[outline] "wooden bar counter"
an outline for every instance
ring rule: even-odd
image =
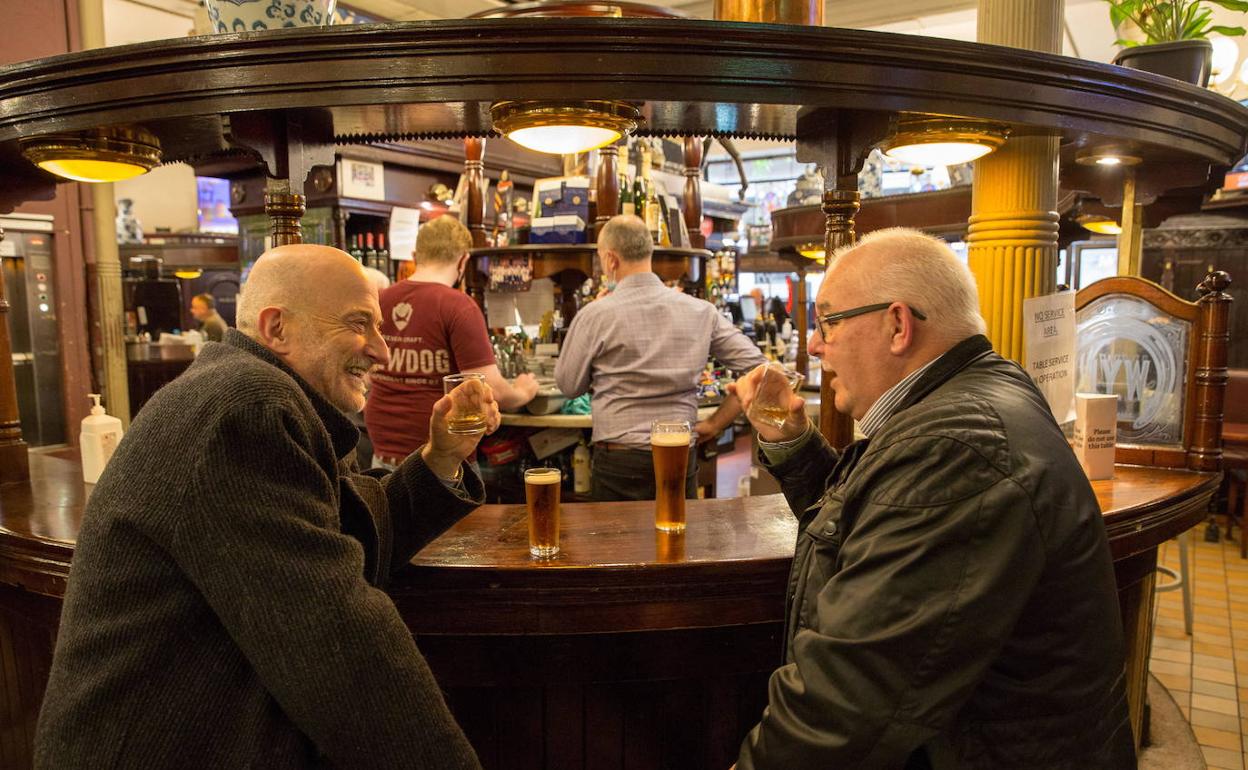
[[[780,661],[785,584],[797,527],[781,495],[688,502],[688,533],[671,537],[654,531],[652,502],[564,505],[561,553],[545,563],[529,559],[523,505],[482,506],[428,547],[387,588],[447,694],[448,700],[487,768],[728,768],[744,734],[757,720],[765,703],[767,675]],[[31,453],[32,483],[0,487],[0,767],[28,768],[36,718],[50,665],[60,607],[86,496],[77,462]],[[1119,466],[1115,480],[1093,483],[1105,514],[1136,669],[1146,660],[1152,578],[1158,544],[1201,521],[1219,474]]]

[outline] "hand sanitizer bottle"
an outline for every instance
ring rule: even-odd
[[[101,404],[99,394],[88,394],[95,401],[90,415],[81,421],[80,448],[84,481],[90,484],[96,483],[122,438],[123,431],[120,419],[107,415]]]

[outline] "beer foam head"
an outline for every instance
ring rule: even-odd
[[[689,446],[691,442],[691,433],[687,432],[674,432],[672,433],[653,433],[651,437],[651,442],[653,446]]]
[[[532,469],[525,472],[525,482],[538,485],[556,484],[561,481],[561,471],[556,468],[544,468],[540,469]]]

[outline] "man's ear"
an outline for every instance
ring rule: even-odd
[[[290,353],[291,347],[289,318],[285,309],[280,307],[266,307],[260,311],[257,324],[259,342],[276,353],[284,355]]]
[[[890,353],[897,355],[903,354],[911,348],[915,341],[914,333],[917,321],[906,306],[895,302],[885,313],[891,334],[890,345]]]

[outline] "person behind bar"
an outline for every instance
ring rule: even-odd
[[[218,313],[215,308],[215,301],[212,295],[207,293],[197,294],[192,298],[190,309],[191,314],[201,325],[201,330],[204,335],[204,341],[221,342],[228,327],[225,321]]]
[[[985,334],[973,276],[943,242],[909,229],[875,231],[836,256],[817,296],[818,326],[808,343],[834,393],[836,409],[857,419],[865,437],[836,453],[806,419],[801,398],[790,396],[790,415],[782,430],[757,423],[761,462],[776,476],[800,525],[789,585],[784,665],[770,677],[768,706],[740,749],[736,770],[815,768],[1135,768],[1124,681],[1124,644],[1112,564],[1097,498],[1041,395],[1022,368],[994,353]],[[747,408],[754,398],[759,371],[741,378],[733,388]]]
[[[373,374],[364,415],[373,449],[373,467],[392,468],[425,442],[432,405],[443,395],[443,376],[463,372],[483,373],[501,409],[518,409],[532,400],[538,392],[537,378],[531,373],[522,373],[509,383],[498,367],[482,311],[468,295],[454,288],[461,278],[470,255],[471,233],[456,217],[444,215],[420,226],[414,255],[415,269],[411,277],[381,292],[382,334],[392,353],[389,365]]]
[[[240,296],[237,330],[228,330],[223,344],[207,344],[192,366],[153,397],[132,425],[90,496],[79,537],[36,737],[35,768],[137,767],[152,768],[479,768],[476,756],[449,712],[428,666],[384,588],[389,574],[483,499],[482,483],[463,460],[475,450],[477,437],[452,436],[444,423],[452,402],[476,401],[487,410],[491,429],[499,422],[492,396],[477,383],[457,390],[434,405],[430,441],[392,473],[358,471],[353,452],[359,434],[343,413],[362,408],[366,373],[387,363],[377,296],[359,264],[340,250],[316,245],[288,245],[271,250],[257,261]]]
[[[599,501],[655,499],[655,484],[650,449],[650,427],[653,420],[687,420],[697,425],[698,440],[707,440],[725,429],[741,410],[736,398],[730,396],[706,422],[696,422],[699,377],[711,355],[730,368],[740,372],[766,361],[758,349],[708,302],[668,289],[652,271],[652,240],[644,221],[630,214],[610,218],[597,239],[598,254],[607,282],[617,285],[608,295],[587,305],[576,315],[568,331],[556,365],[555,376],[560,390],[571,399],[592,389],[592,497]],[[694,497],[696,470],[692,447],[686,478],[686,495]]]

